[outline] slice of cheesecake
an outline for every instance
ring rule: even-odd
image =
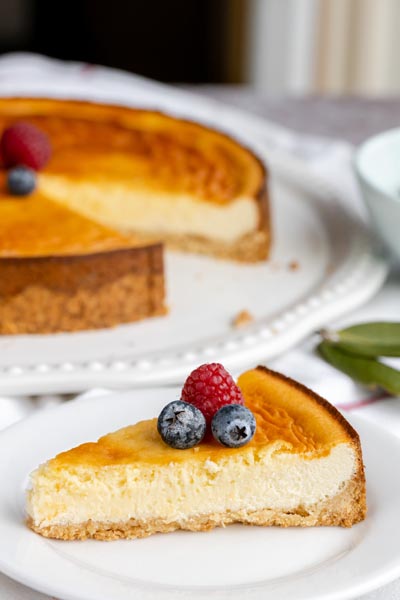
[[[226,448],[209,441],[187,450],[175,450],[164,444],[157,431],[157,419],[140,422],[63,453],[38,468],[32,475],[27,500],[28,525],[43,536],[67,540],[93,538],[104,540],[143,537],[158,532],[168,532],[180,529],[200,531],[237,522],[254,525],[304,526],[333,525],[349,527],[365,518],[366,511],[365,482],[360,443],[357,433],[334,407],[303,386],[273,371],[260,367],[242,374],[238,383],[243,393],[247,407],[253,411],[257,424],[255,438],[241,449]]]

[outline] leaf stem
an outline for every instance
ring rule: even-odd
[[[326,328],[322,328],[318,333],[324,340],[333,343],[337,343],[340,341],[340,337],[336,331],[330,330]]]

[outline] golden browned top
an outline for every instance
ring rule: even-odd
[[[10,197],[4,193],[4,177],[1,173],[0,178],[0,257],[29,257],[59,254],[64,255],[82,254],[134,246],[137,245],[132,237],[123,235],[106,227],[96,223],[53,202],[42,196],[39,191],[25,197]]]
[[[242,391],[247,403],[263,407],[268,411],[272,408],[276,415],[290,415],[291,422],[296,424],[297,431],[301,430],[303,434],[309,441],[309,446],[321,447],[342,442],[358,441],[358,435],[335,407],[308,388],[293,380],[281,374],[263,367],[259,367],[246,372],[239,377],[238,384]],[[268,429],[268,440],[276,439],[272,429]],[[284,424],[284,431],[289,432],[287,420]],[[300,438],[297,447],[301,448]],[[295,432],[290,429],[292,435]]]
[[[17,121],[25,121],[35,125],[47,133],[53,148],[52,158],[39,177],[38,190],[27,199],[7,195],[4,170],[0,175],[0,256],[30,256],[83,253],[130,245],[133,240],[76,215],[66,209],[51,204],[52,199],[45,196],[40,184],[40,179],[50,176],[60,176],[76,183],[88,182],[102,190],[110,183],[126,186],[131,190],[165,192],[176,195],[186,193],[201,201],[225,204],[240,196],[257,197],[264,183],[264,170],[257,158],[250,152],[228,137],[196,124],[175,119],[159,113],[84,102],[20,98],[12,99],[2,98],[0,102],[0,131]]]
[[[138,188],[144,187],[173,192],[188,192],[201,200],[226,203],[242,195],[256,196],[262,186],[264,179],[263,167],[252,153],[227,136],[194,123],[183,121],[155,112],[81,102],[18,98],[14,99],[0,99],[0,131],[17,120],[24,120],[35,125],[47,133],[52,143],[53,155],[45,171],[52,174],[68,174],[71,178],[125,182]]]
[[[257,424],[256,433],[252,441],[241,449],[233,449],[225,448],[210,440],[188,450],[174,450],[163,443],[157,431],[157,419],[143,421],[102,437],[97,443],[88,443],[61,454],[51,462],[54,467],[76,466],[82,464],[97,466],[116,464],[146,463],[159,464],[184,461],[188,459],[197,460],[218,459],[226,456],[255,451],[277,443],[280,451],[302,453],[305,457],[320,456],[328,453],[332,447],[340,443],[353,442],[356,435],[334,407],[317,398],[311,391],[271,371],[255,369],[242,374],[238,382],[243,392],[247,406],[254,412]]]

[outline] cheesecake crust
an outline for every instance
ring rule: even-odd
[[[75,331],[108,327],[166,313],[164,298],[163,255],[161,244],[153,244],[146,247],[121,249],[93,254],[73,256],[18,258],[4,258],[0,260],[0,334],[37,334]]]
[[[144,521],[140,521],[133,519],[123,522],[116,523],[89,521],[80,524],[54,525],[43,527],[34,523],[30,516],[27,520],[27,525],[35,532],[45,537],[69,541],[76,540],[95,539],[105,541],[110,541],[120,539],[129,539],[144,538],[156,533],[166,533],[178,530],[184,530],[196,532],[203,532],[235,523],[258,526],[300,527],[333,526],[350,527],[363,520],[366,515],[366,499],[363,469],[361,461],[359,461],[358,470],[353,479],[346,484],[345,488],[332,498],[327,499],[306,508],[301,506],[289,511],[266,509],[251,512],[244,510],[237,512],[216,513],[205,515],[193,516],[187,519],[168,523],[160,519],[151,519]]]
[[[231,244],[220,241],[207,239],[199,236],[189,235],[162,235],[163,241],[169,249],[179,251],[190,253],[207,255],[219,259],[224,259],[244,263],[249,263],[261,261],[268,258],[271,244],[270,235],[266,229],[242,236],[235,244]],[[154,239],[154,236],[145,236],[135,232],[134,235],[145,242]]]

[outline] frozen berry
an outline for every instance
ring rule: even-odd
[[[232,377],[221,364],[217,363],[202,364],[190,374],[185,383],[182,392],[182,400],[192,404],[202,411],[208,424],[211,423],[212,418],[217,411],[223,406],[230,404],[242,404],[244,403],[242,394]]]
[[[7,187],[9,192],[14,195],[22,196],[27,195],[33,192],[36,186],[36,175],[35,171],[29,168],[23,166],[19,166],[10,170],[7,174]]]
[[[249,442],[253,437],[256,429],[256,423],[254,415],[249,409],[244,406],[231,404],[223,407],[213,416],[211,427],[212,433],[215,439],[223,445],[232,448],[238,448],[243,446]]]
[[[47,135],[35,126],[29,123],[19,122],[4,130],[0,143],[2,158],[6,167],[12,167],[18,165],[23,165],[31,168],[35,170],[39,170],[45,166],[51,155],[51,146]]]
[[[173,401],[164,407],[159,416],[157,425],[158,431],[164,442],[168,445],[176,449],[189,449],[202,441],[206,430],[206,423],[203,414],[194,406],[185,402],[179,401]]]

